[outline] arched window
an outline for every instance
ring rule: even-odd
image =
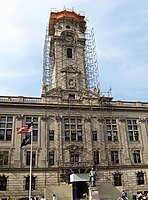
[[[0,191],[6,191],[7,185],[7,178],[4,176],[0,176]]]
[[[70,29],[70,26],[68,25],[67,24],[66,29]]]

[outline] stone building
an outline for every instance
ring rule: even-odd
[[[88,187],[87,180],[72,182],[70,178],[71,173],[79,177],[84,176],[88,173],[93,166],[97,172],[97,179],[96,183],[98,187],[102,184],[109,184],[121,191],[124,190],[131,196],[137,194],[137,192],[145,192],[147,195],[148,186],[148,103],[140,102],[136,102],[114,101],[109,92],[105,96],[99,89],[99,80],[94,48],[93,32],[87,32],[85,17],[82,13],[78,14],[73,11],[65,10],[56,12],[56,11],[51,12],[50,17],[49,24],[45,40],[43,71],[43,81],[41,97],[36,98],[20,96],[0,96],[0,197],[3,199],[7,197],[24,198],[28,197],[29,185],[30,149],[30,144],[20,147],[23,140],[28,134],[17,134],[17,128],[33,120],[32,167],[32,195],[41,196],[46,194],[48,199],[53,192],[53,188],[57,188],[58,194],[62,193],[60,187],[67,192],[71,190],[73,198],[83,198],[83,194],[88,192]]]

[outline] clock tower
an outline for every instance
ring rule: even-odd
[[[50,42],[50,57],[52,69],[52,87],[50,88],[55,89],[60,88],[67,91],[67,90],[78,91],[86,89],[86,85],[85,62],[84,50],[85,48],[85,34],[86,24],[84,15],[77,14],[73,11],[64,10],[59,12],[51,12],[50,16],[48,33],[51,39]]]

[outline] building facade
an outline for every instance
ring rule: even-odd
[[[37,98],[20,96],[16,97],[10,96],[0,96],[0,196],[3,200],[8,197],[21,198],[28,198],[29,184],[30,150],[30,144],[21,147],[21,144],[28,134],[17,134],[17,128],[29,123],[33,120],[33,137],[32,168],[32,195],[43,196],[50,187],[57,186],[70,185],[70,174],[87,174],[93,166],[97,172],[97,178],[96,183],[98,187],[103,183],[109,183],[120,190],[125,190],[131,196],[137,194],[137,192],[148,192],[148,121],[148,103],[137,102],[114,101],[110,95],[104,96],[100,91],[98,85],[98,76],[95,70],[94,54],[88,50],[92,47],[91,41],[86,45],[87,41],[85,16],[71,11],[64,10],[57,12],[51,12],[46,39],[50,39],[50,49],[46,40],[45,45],[45,54],[43,66],[43,81],[41,97]],[[87,182],[76,182],[77,198],[83,198],[83,193],[87,193],[88,187]],[[71,184],[74,192],[74,183]],[[91,54],[88,60],[88,53]]]

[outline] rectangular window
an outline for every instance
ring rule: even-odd
[[[0,151],[0,167],[3,167],[8,166],[8,161],[9,151]]]
[[[54,151],[50,151],[49,154],[49,165],[54,165]]]
[[[65,131],[65,141],[70,141],[70,131]]]
[[[94,151],[94,164],[99,164],[99,151]]]
[[[54,141],[54,130],[49,130],[49,141]]]
[[[111,151],[111,164],[115,165],[113,164],[119,164],[119,160],[118,151]]]
[[[140,150],[135,150],[133,153],[133,159],[134,163],[141,163],[140,152]]]
[[[130,120],[127,120],[127,125],[129,136],[129,140],[132,141],[139,141],[139,134],[137,120],[133,119],[135,120],[132,119],[128,119]]]
[[[72,58],[72,48],[67,48],[67,58]]]
[[[64,129],[65,137],[65,141],[82,141],[82,119],[80,118],[76,118],[72,117],[68,118],[67,117],[63,119],[64,121],[64,127],[63,125]]]
[[[71,100],[75,100],[75,94],[69,94],[68,99]]]
[[[137,184],[140,185],[144,184],[144,173],[142,172],[138,172],[137,175]]]
[[[2,116],[1,114],[0,119],[0,140],[2,140],[11,141],[12,137],[12,133],[13,121],[13,117],[11,116]]]
[[[25,190],[29,190],[30,180],[30,176],[28,176],[27,178],[26,176],[26,181]],[[32,176],[31,183],[31,189],[34,190],[35,190],[35,177]]]
[[[108,141],[118,141],[118,135],[117,126],[116,119],[106,119],[106,124],[107,138]]]
[[[97,141],[97,131],[92,131],[92,133],[93,141]]]
[[[28,124],[32,122],[33,120],[33,141],[36,142],[38,141],[38,117],[26,117],[26,124]],[[29,137],[27,136],[31,134],[26,134],[26,137]]]
[[[36,164],[36,152],[34,150],[32,153],[32,166],[35,166]],[[26,165],[30,165],[30,151],[27,151],[26,154]]]
[[[122,186],[121,174],[120,173],[116,173],[115,175],[114,173],[114,185],[117,186]]]
[[[79,163],[79,153],[77,152],[71,152],[70,155],[70,163],[74,164],[75,163]]]

